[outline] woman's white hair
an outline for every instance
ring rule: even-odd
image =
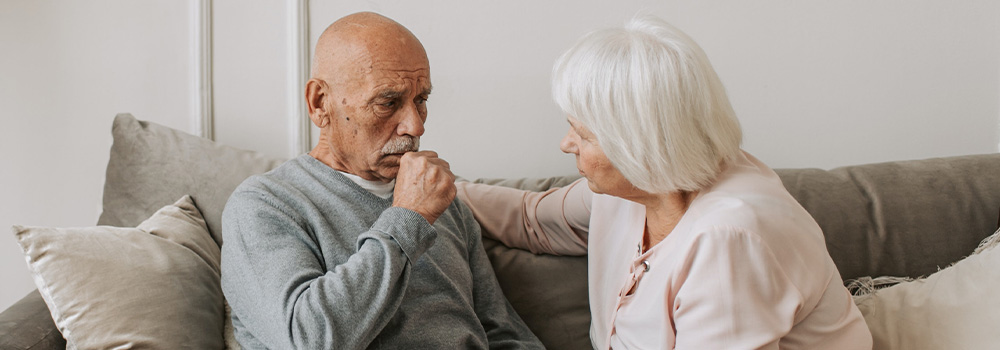
[[[711,184],[721,170],[722,163],[741,154],[742,133],[724,88],[703,50],[687,35],[664,21],[650,16],[637,16],[623,27],[600,30],[586,35],[556,61],[553,76],[553,96],[562,109],[595,134],[598,142],[611,162],[635,187],[650,193],[700,190]]]

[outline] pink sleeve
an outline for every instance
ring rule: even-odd
[[[676,349],[778,349],[779,340],[790,332],[795,322],[796,312],[803,304],[804,298],[785,273],[768,247],[756,236],[735,230],[725,230],[718,232],[702,233],[695,241],[677,278],[680,286],[673,303]]]
[[[470,208],[476,218],[484,229],[484,236],[495,239],[510,247],[525,249],[537,254],[542,253],[558,255],[585,255],[587,251],[587,234],[589,225],[591,200],[593,196],[584,178],[562,188],[556,188],[543,192],[534,192],[504,187],[462,182],[457,183],[457,197]]]

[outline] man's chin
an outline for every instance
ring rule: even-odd
[[[398,164],[393,166],[386,166],[380,167],[377,171],[378,176],[386,182],[394,180],[397,176],[399,172],[399,168]]]

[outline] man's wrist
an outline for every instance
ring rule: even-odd
[[[372,225],[371,229],[377,231],[384,233],[394,239],[410,260],[414,261],[428,249],[432,246],[437,235],[436,231],[423,215],[413,210],[401,207],[394,206],[384,210],[377,221]]]

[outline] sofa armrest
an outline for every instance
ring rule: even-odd
[[[66,348],[66,342],[57,328],[44,301],[36,289],[9,308],[0,313],[0,350],[42,350],[57,349],[61,350]]]

